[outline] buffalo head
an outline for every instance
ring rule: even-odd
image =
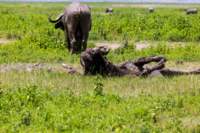
[[[55,27],[56,29],[60,28],[60,29],[64,30],[64,25],[62,20],[63,18],[63,14],[60,14],[57,18],[56,20],[52,20],[50,17],[48,18],[49,22],[54,23],[55,23]]]

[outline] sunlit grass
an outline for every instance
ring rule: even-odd
[[[141,78],[126,77],[120,78],[105,78],[93,76],[84,76],[68,75],[65,73],[55,73],[43,71],[29,72],[10,72],[1,74],[0,79],[1,96],[0,113],[1,119],[0,121],[1,131],[21,131],[25,132],[46,131],[78,131],[91,132],[95,131],[102,132],[121,131],[126,132],[137,131],[142,132],[143,130],[148,131],[172,131],[176,132],[185,130],[190,131],[199,130],[198,124],[199,118],[192,119],[196,116],[199,116],[199,96],[200,92],[199,85],[200,76],[184,76],[172,78],[164,78],[160,77],[147,79]],[[98,95],[99,93],[95,93],[95,88],[97,87],[96,80],[102,83],[102,95]],[[192,123],[188,124],[188,121],[193,121]]]
[[[36,70],[31,72],[19,71],[9,71],[0,73],[0,132],[103,132],[140,132],[144,133],[149,132],[199,132],[200,110],[200,76],[196,75],[175,77],[170,78],[164,77],[150,77],[146,78],[132,77],[111,77],[70,75],[62,71]],[[97,41],[115,41],[122,44],[128,40],[128,46],[109,53],[108,59],[115,63],[131,60],[144,56],[155,55],[165,55],[169,61],[167,67],[174,67],[178,69],[182,68],[188,70],[199,68],[200,50],[199,40],[200,26],[199,22],[200,18],[199,14],[189,16],[184,13],[182,8],[176,7],[157,7],[154,14],[149,14],[146,8],[126,8],[128,7],[114,9],[114,13],[111,15],[104,14],[104,8],[110,4],[101,3],[103,4],[90,3],[92,10],[92,16],[93,24],[88,44],[92,48]],[[63,32],[59,30],[55,30],[53,25],[48,22],[48,16],[55,18],[64,9],[65,3],[17,3],[13,4],[9,3],[0,3],[0,10],[1,21],[0,26],[0,37],[14,41],[0,46],[0,64],[19,63],[46,63],[61,67],[61,63],[66,63],[81,68],[79,63],[80,55],[70,55],[64,45],[64,37]],[[141,51],[137,51],[134,46],[137,41],[146,41],[151,44],[151,47]],[[175,47],[171,47],[172,41],[178,41]],[[177,65],[176,61],[183,62]]]

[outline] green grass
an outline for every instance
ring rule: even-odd
[[[199,131],[199,111],[200,105],[199,98],[200,94],[199,83],[199,76],[183,76],[175,78],[165,79],[167,78],[152,78],[146,79],[123,77],[125,78],[109,78],[103,79],[100,77],[93,77],[71,76],[64,73],[50,73],[43,71],[37,71],[30,73],[23,73],[16,72],[2,73],[0,79],[1,83],[0,112],[0,127],[1,132],[37,132],[39,131],[50,132],[118,132],[190,132]]]
[[[163,54],[171,59],[176,60],[182,59],[185,60],[194,60],[196,61],[200,59],[197,51],[200,49],[198,41],[200,37],[199,34],[200,30],[199,25],[200,18],[199,14],[195,15],[186,15],[183,11],[183,9],[175,8],[165,8],[157,7],[155,13],[149,14],[145,8],[118,8],[114,9],[114,13],[110,15],[103,14],[106,6],[104,4],[97,6],[94,4],[90,4],[92,8],[92,29],[90,33],[89,43],[89,47],[93,46],[96,41],[117,41],[122,43],[127,39],[130,47],[120,51],[124,51],[121,56],[115,53],[111,53],[111,56],[124,59],[129,58],[135,58],[142,55]],[[55,30],[53,25],[47,21],[48,16],[56,17],[59,13],[63,11],[65,4],[63,3],[28,3],[24,4],[16,3],[18,4],[0,3],[0,10],[1,19],[0,28],[0,36],[4,38],[17,40],[10,45],[0,46],[0,63],[23,62],[60,62],[62,61],[69,62],[71,57],[65,48],[64,43],[64,36],[63,32],[59,30]],[[140,40],[155,41],[162,41],[156,49],[139,52],[135,51],[132,47],[136,41],[142,41]],[[178,48],[174,50],[170,50],[164,46],[166,41],[176,41],[189,42],[189,46],[186,48]],[[75,62],[79,62],[79,59],[75,59]]]
[[[0,132],[140,132],[144,133],[153,132],[200,132],[200,87],[200,76],[184,76],[169,78],[160,77],[152,78],[122,77],[110,77],[69,75],[63,72],[36,71],[24,72],[12,71],[0,73]],[[128,40],[128,47],[113,51],[108,56],[109,60],[116,63],[137,58],[142,56],[157,55],[164,55],[173,62],[178,60],[198,63],[200,58],[200,47],[199,42],[200,36],[200,14],[188,16],[178,7],[156,8],[156,12],[152,14],[148,14],[146,8],[120,8],[114,9],[114,14],[110,15],[102,14],[104,8],[111,5],[106,3],[99,4],[93,3],[89,3],[92,7],[92,15],[93,25],[89,40],[89,47],[93,47],[95,42],[100,41],[113,41],[123,43]],[[79,55],[70,55],[64,45],[64,36],[62,31],[55,30],[53,25],[48,22],[48,16],[56,17],[56,15],[63,11],[65,3],[0,3],[0,10],[1,21],[0,26],[0,38],[10,39],[15,41],[4,45],[0,45],[0,64],[38,62],[46,62],[52,64],[59,64],[64,63],[75,65],[79,64]],[[134,47],[135,42],[145,40],[152,44],[152,47],[141,51],[136,51]],[[178,40],[176,48],[171,48],[167,45],[173,42]],[[185,43],[183,48],[181,43]]]

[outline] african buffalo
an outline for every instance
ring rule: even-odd
[[[152,13],[156,10],[152,7],[149,7],[148,9],[149,13]]]
[[[112,14],[113,12],[113,8],[106,8],[105,13]]]
[[[198,12],[199,11],[195,8],[188,8],[190,9],[186,9],[186,14],[189,14],[187,15],[192,14],[197,14]]]
[[[171,76],[187,75],[191,74],[200,74],[200,69],[195,70],[191,71],[182,71],[169,69],[165,68],[165,66],[166,58],[162,56],[157,56],[143,57],[138,59],[134,61],[127,61],[120,64],[116,65],[110,62],[105,56],[109,53],[109,49],[106,49],[108,48],[101,46],[103,47],[95,48],[89,48],[85,51],[81,53],[81,59],[80,59],[82,67],[84,68],[84,74],[87,75],[94,75],[99,74],[105,76],[123,76],[127,75],[134,76],[143,76],[141,77],[152,75],[154,75]],[[146,65],[152,62],[156,62],[158,63],[154,66],[150,67],[143,67]]]
[[[85,50],[87,47],[87,42],[89,34],[89,32],[91,29],[91,13],[90,8],[86,5],[82,5],[78,3],[73,3],[69,5],[69,7],[64,10],[64,14],[63,12],[56,20],[52,20],[49,16],[49,22],[54,23],[55,23],[55,27],[56,29],[59,28],[63,30],[65,34],[66,46],[67,44],[68,49],[71,53],[80,52],[81,50]]]

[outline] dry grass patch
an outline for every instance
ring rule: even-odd
[[[71,65],[63,63],[63,64],[47,63],[16,63],[14,64],[1,64],[0,67],[0,73],[13,72],[11,71],[22,72],[30,72],[34,71],[43,70],[50,72],[66,72],[68,73],[71,69],[69,68],[72,68],[76,70],[77,72],[82,73],[82,71],[80,67],[82,66],[78,65]]]
[[[14,42],[16,40],[12,40],[4,38],[0,38],[0,45],[4,45]]]
[[[103,46],[110,48],[111,50],[115,50],[123,47],[122,44],[114,42],[99,42],[95,43],[95,45],[96,47]]]

